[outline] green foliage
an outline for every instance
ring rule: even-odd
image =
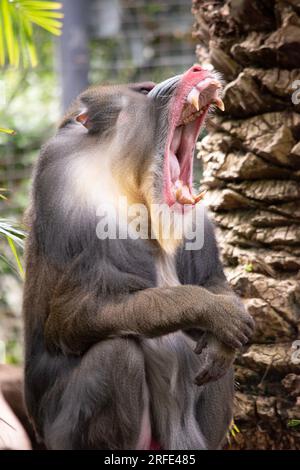
[[[61,35],[63,13],[58,11],[62,7],[61,3],[52,1],[24,0],[0,0],[0,66],[3,66],[7,63],[14,67],[19,67],[21,63],[25,66],[36,66],[38,62],[36,47],[33,38],[33,25],[37,25],[42,28],[55,35]]]
[[[157,14],[162,12],[167,9],[167,5],[162,5],[162,4],[158,2],[156,3],[152,3],[151,1],[151,3],[143,5],[142,5],[141,9],[143,13],[150,16],[154,16]]]
[[[9,364],[17,364],[15,365],[22,363],[22,359],[23,355],[22,346],[19,341],[13,339],[6,342],[6,363]]]
[[[292,419],[288,421],[288,427],[296,427],[300,426],[300,420],[298,419]]]
[[[5,133],[10,135],[14,135],[15,133],[15,131],[11,129],[3,128],[0,127],[0,132]]]
[[[5,84],[6,103],[1,110],[1,118],[8,128],[16,129],[16,134],[12,136],[0,132],[0,185],[10,190],[5,192],[0,188],[0,210],[2,219],[7,218],[6,223],[12,228],[22,231],[20,239],[21,243],[24,231],[17,222],[21,217],[28,203],[31,169],[32,165],[36,161],[41,144],[48,138],[53,131],[53,126],[57,121],[59,114],[59,93],[57,79],[53,71],[53,51],[54,45],[46,31],[38,30],[37,35],[39,46],[40,63],[35,69],[17,70],[10,68],[4,69],[1,78]],[[14,240],[15,250],[4,235],[0,239],[0,275],[12,273],[22,276],[22,272],[20,256],[22,255],[22,245]],[[23,179],[13,179],[19,173],[24,174]]]
[[[253,270],[254,268],[252,263],[247,263],[249,264],[246,264],[244,268],[246,272],[250,273],[254,271]]]
[[[20,228],[19,228],[12,222],[6,219],[0,219],[0,237],[4,237],[8,239],[12,240],[13,243],[17,245],[21,248],[23,248],[23,240],[25,236],[25,232]]]
[[[4,127],[0,129],[0,185],[10,189],[8,194],[0,187],[0,208],[1,212],[0,225],[0,277],[3,276],[3,286],[0,278],[0,304],[3,308],[4,315],[0,322],[6,332],[6,362],[14,364],[22,362],[22,346],[19,339],[20,333],[17,320],[12,318],[12,326],[7,312],[14,311],[16,306],[10,300],[16,298],[17,288],[24,273],[20,257],[23,251],[25,231],[17,221],[28,203],[30,169],[37,156],[41,144],[51,131],[51,125],[57,120],[59,96],[53,68],[53,44],[48,33],[60,35],[63,13],[56,11],[61,8],[61,3],[46,1],[0,0],[0,44],[1,90],[5,91],[5,102],[1,112],[1,120]],[[38,46],[39,64],[34,68],[37,64],[36,46]],[[40,27],[34,29],[34,24]],[[13,67],[3,67],[9,64]],[[12,283],[11,279],[15,280],[16,284]],[[35,35],[33,44],[33,32]]]
[[[229,429],[227,433],[227,441],[230,448],[232,439],[233,438],[236,442],[237,438],[237,434],[241,432],[237,425],[235,424],[234,420],[232,420],[229,426]]]
[[[18,248],[23,250],[23,247],[25,235],[25,231],[16,224],[6,219],[0,219],[0,238],[7,240],[9,246],[17,264],[20,276],[23,278],[24,277],[24,273],[18,252]],[[3,254],[0,254],[0,258],[5,261],[9,266],[10,263]]]

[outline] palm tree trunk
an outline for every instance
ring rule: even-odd
[[[200,63],[209,62],[222,74],[226,82],[224,98],[226,112],[209,122],[210,133],[199,143],[199,155],[203,162],[203,184],[209,188],[207,201],[217,225],[219,241],[229,280],[236,291],[242,297],[256,321],[256,334],[250,347],[239,356],[236,362],[236,377],[237,385],[235,419],[241,431],[232,447],[252,449],[300,449],[300,406],[300,355],[293,348],[300,348],[300,343],[293,343],[299,338],[300,312],[300,66],[300,0],[193,0],[193,12],[196,19],[195,36],[198,40],[197,54]]]

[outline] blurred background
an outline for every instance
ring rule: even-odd
[[[123,83],[144,80],[160,81],[168,77],[182,72],[195,62],[195,42],[192,38],[193,19],[190,0],[165,0],[161,1],[133,0],[64,0],[60,5],[53,1],[50,13],[58,13],[58,18],[47,17],[50,22],[39,22],[39,18],[35,17],[33,39],[36,55],[33,65],[27,50],[21,50],[18,67],[7,64],[1,68],[0,83],[0,127],[12,128],[16,133],[13,137],[0,132],[0,187],[4,198],[0,199],[0,218],[21,222],[28,201],[32,166],[37,158],[40,147],[54,131],[57,122],[73,99],[89,84],[106,83]],[[22,356],[21,314],[22,282],[18,265],[9,245],[2,238],[0,252],[0,342],[0,360],[6,348],[6,363],[20,363]],[[30,8],[34,2],[17,2],[12,2],[11,7],[22,8]],[[16,250],[21,254],[17,237],[14,241]],[[63,23],[61,36],[59,24],[62,19]],[[62,12],[65,18],[59,18]],[[36,14],[43,12],[35,10]]]

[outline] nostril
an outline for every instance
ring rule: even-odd
[[[202,70],[202,67],[198,64],[194,64],[191,69],[192,72],[198,72]]]

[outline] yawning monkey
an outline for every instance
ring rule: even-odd
[[[213,227],[206,216],[195,222],[204,235],[202,248],[186,250],[185,239],[164,239],[160,236],[161,226],[155,218],[154,204],[161,204],[179,219],[201,207],[203,194],[194,194],[192,187],[193,152],[197,138],[211,105],[224,107],[220,96],[220,83],[212,73],[196,65],[185,73],[157,85],[150,83],[90,88],[79,96],[63,120],[56,134],[42,149],[35,172],[28,221],[30,232],[27,244],[26,279],[24,295],[25,339],[26,344],[25,393],[27,408],[37,433],[49,449],[149,449],[154,439],[164,449],[213,449],[221,446],[232,416],[233,383],[232,364],[236,350],[247,342],[253,331],[253,321],[227,284],[219,258]],[[111,238],[98,236],[99,206],[104,202],[109,207],[108,222],[116,221],[115,210],[121,197],[125,197],[129,205],[139,204],[147,208],[149,228],[158,237],[134,236]]]

